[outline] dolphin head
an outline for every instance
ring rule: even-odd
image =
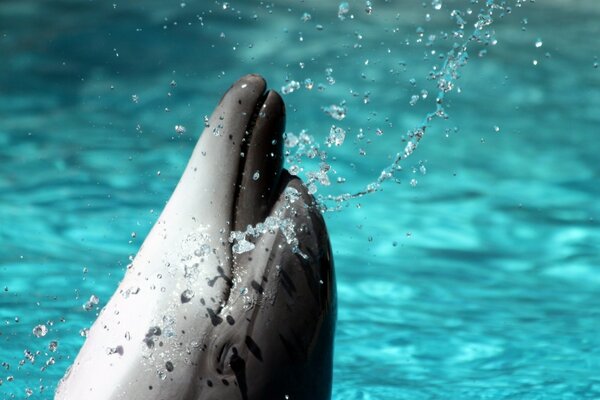
[[[182,176],[160,217],[144,242],[116,292],[101,312],[73,365],[59,385],[56,397],[62,399],[243,399],[329,399],[331,384],[333,339],[336,308],[333,262],[326,227],[314,200],[300,180],[283,169],[283,132],[285,125],[285,107],[281,98],[275,91],[266,91],[266,81],[258,75],[247,75],[232,85],[213,112]]]

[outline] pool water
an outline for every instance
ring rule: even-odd
[[[283,96],[288,110],[287,132],[297,135],[304,129],[328,152],[330,186],[318,185],[317,195],[356,193],[372,182],[404,147],[403,134],[419,126],[435,106],[436,88],[426,77],[457,41],[453,8],[477,13],[485,1],[348,1],[349,12],[341,16],[338,2],[277,0],[272,2],[58,1],[4,0],[0,8],[0,399],[49,398],[84,340],[81,334],[94,320],[97,310],[82,307],[94,294],[104,306],[178,181],[203,124],[222,94],[241,74],[260,72],[277,91],[297,80],[299,88]],[[469,44],[469,59],[443,105],[449,119],[433,119],[415,152],[401,164],[403,169],[372,194],[342,203],[341,210],[325,212],[334,253],[338,283],[339,312],[335,348],[333,400],[450,399],[567,399],[600,398],[600,137],[600,4],[594,0],[512,1],[512,13],[493,20],[494,40]],[[324,143],[333,124],[347,132],[343,145],[327,147]],[[302,157],[300,176],[319,169],[318,160]],[[340,121],[322,111],[334,104],[347,110]],[[41,323],[49,329],[43,337],[32,330]]]

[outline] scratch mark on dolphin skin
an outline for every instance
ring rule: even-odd
[[[241,395],[243,400],[248,400],[246,376],[245,370],[246,366],[245,360],[239,356],[236,348],[234,347],[232,350],[232,355],[230,358],[230,366],[232,369],[237,380]]]
[[[225,273],[222,267],[217,267],[217,271],[219,275],[212,279],[207,279],[207,283],[209,287],[214,287],[214,286],[216,282],[219,278],[223,278],[229,288],[233,287],[233,282],[231,278],[225,275]]]
[[[211,320],[211,322],[213,326],[217,326],[222,323],[223,319],[217,315],[213,309],[209,308],[207,308],[207,311]]]
[[[290,297],[297,291],[296,287],[293,282],[288,273],[288,272],[283,269],[282,269],[278,272],[280,272],[280,282],[282,286],[286,292]]]
[[[262,362],[262,354],[260,348],[257,344],[250,336],[246,336],[245,341],[246,346],[247,345],[248,349],[258,360]]]
[[[257,281],[253,280],[252,280],[251,284],[252,288],[258,292],[259,294],[263,294],[264,290],[263,288]]]

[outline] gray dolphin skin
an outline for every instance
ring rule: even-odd
[[[285,124],[285,107],[281,98],[275,91],[266,91],[266,81],[258,75],[246,75],[231,86],[215,109],[174,192],[112,297],[100,313],[76,359],[59,384],[54,398],[76,400],[114,399],[225,400],[327,400],[331,394],[333,343],[336,315],[336,299],[333,263],[327,230],[314,199],[300,180],[283,169],[283,132]],[[230,239],[231,231],[245,231],[249,224],[264,233],[249,238],[245,244],[250,251],[241,252]]]

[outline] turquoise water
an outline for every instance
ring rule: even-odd
[[[328,148],[331,186],[319,186],[317,194],[354,193],[373,181],[405,145],[400,136],[419,125],[432,108],[436,90],[426,75],[454,43],[452,8],[480,10],[484,2],[443,0],[439,11],[432,2],[372,1],[373,11],[368,15],[364,1],[351,1],[345,21],[338,18],[338,3],[321,1],[229,2],[103,2],[71,1],[40,2],[12,0],[0,2],[0,398],[51,398],[55,386],[83,342],[80,331],[90,326],[96,314],[81,307],[94,294],[104,306],[178,180],[207,115],[230,84],[246,72],[260,72],[276,90],[295,79],[302,87],[284,96],[288,111],[287,131],[297,134],[304,129],[322,144],[333,124],[347,131],[343,146]],[[567,399],[600,398],[600,202],[600,139],[599,4],[593,0],[540,0],[514,7],[511,14],[493,21],[497,45],[473,44],[468,50],[470,57],[444,107],[450,118],[433,120],[417,150],[402,163],[403,170],[373,194],[344,203],[341,211],[326,213],[338,276],[339,314],[335,353],[333,399]],[[322,108],[345,101],[346,117],[339,122],[323,112]],[[50,329],[44,337],[35,337],[31,331],[40,323]],[[305,156],[303,175],[319,166]],[[411,97],[428,89],[429,96],[410,105]],[[303,86],[306,77],[315,82],[312,91]],[[176,133],[175,125],[185,126],[185,133]]]

